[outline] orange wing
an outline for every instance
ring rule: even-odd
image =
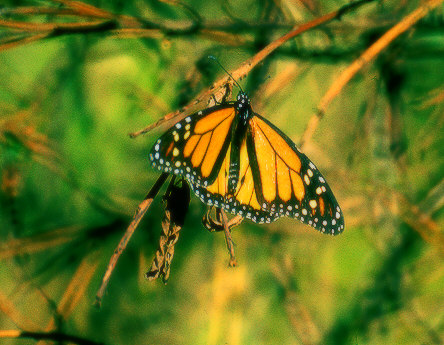
[[[261,210],[267,210],[272,217],[278,217],[286,215],[297,219],[323,232],[338,234],[344,230],[344,219],[340,208],[330,188],[317,168],[304,154],[300,152],[292,141],[276,127],[256,113],[250,121],[249,131],[247,135],[247,149],[257,197],[261,202]]]
[[[161,171],[185,176],[191,184],[202,185],[206,186],[214,182],[217,177],[231,140],[231,128],[235,114],[234,106],[229,104],[225,104],[210,108],[187,117],[173,126],[163,135],[157,140],[150,153],[150,158],[153,167]]]
[[[233,195],[228,195],[228,178],[230,162],[230,146],[228,149],[218,174],[214,182],[206,187],[193,184],[191,186],[196,195],[207,205],[223,208],[228,212],[240,215],[258,223],[271,222],[275,220],[278,216],[270,214],[267,210],[262,209],[256,194],[256,190],[253,178],[252,168],[249,161],[249,156],[247,150],[246,139],[241,143],[240,154],[239,182]]]
[[[196,195],[207,205],[223,208],[231,213],[240,215],[258,223],[271,222],[282,216],[294,217],[322,232],[336,235],[344,230],[344,220],[341,210],[331,190],[323,177],[316,167],[296,146],[284,133],[258,114],[250,118],[247,135],[240,144],[240,163],[239,180],[233,195],[228,194],[228,180],[230,161],[230,151],[232,127],[236,113],[232,104],[224,104],[202,111],[184,119],[168,130],[155,144],[150,154],[152,165],[162,171],[182,175],[187,179]]]

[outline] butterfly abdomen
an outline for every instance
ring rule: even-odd
[[[241,101],[236,102],[235,106],[236,110],[236,115],[233,126],[232,131],[230,161],[228,180],[228,194],[232,195],[234,193],[239,182],[240,160],[240,148],[242,143],[245,139],[248,128],[249,122],[252,112],[251,107],[245,99],[243,102]]]

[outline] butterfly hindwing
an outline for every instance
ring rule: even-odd
[[[252,170],[247,151],[246,138],[241,142],[240,149],[240,157],[239,180],[235,192],[231,195],[228,191],[228,179],[230,163],[230,146],[228,149],[218,174],[214,182],[206,187],[191,183],[191,186],[196,195],[207,205],[219,207],[230,213],[239,215],[258,223],[272,222],[278,217],[272,214],[267,210],[263,210],[258,200]]]
[[[212,107],[189,116],[178,122],[156,141],[150,153],[150,159],[154,167],[161,171],[185,176],[188,181],[193,184],[206,186],[210,184],[214,181],[218,174],[223,161],[231,139],[231,128],[235,115],[235,111],[232,104],[225,104]]]

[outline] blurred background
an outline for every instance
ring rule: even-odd
[[[349,82],[328,108],[303,150],[325,175],[345,214],[346,230],[338,237],[325,236],[293,219],[283,219],[263,226],[246,221],[233,231],[238,267],[230,268],[223,233],[208,233],[200,223],[206,208],[194,195],[176,249],[168,284],[144,279],[158,245],[163,205],[159,196],[140,224],[113,273],[101,310],[93,307],[94,298],[110,258],[138,206],[159,175],[149,166],[148,151],[167,124],[134,139],[127,136],[185,105],[224,74],[207,56],[214,55],[231,71],[271,42],[296,26],[343,7],[348,1],[293,0],[241,1],[88,1],[88,5],[63,1],[4,1],[0,12],[0,330],[56,331],[107,344],[443,344],[444,335],[444,237],[443,230],[444,181],[444,25],[442,5],[400,36]],[[273,53],[239,82],[252,98],[252,107],[298,143],[324,94],[345,68],[388,30],[421,5],[421,1],[371,1],[336,20],[294,38]],[[113,18],[95,30],[70,32],[57,29],[44,36],[47,23],[85,23],[99,19]],[[1,339],[1,344],[36,344],[34,339]],[[120,30],[118,25],[143,22],[143,29]]]

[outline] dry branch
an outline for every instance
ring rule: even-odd
[[[246,76],[251,70],[266,58],[274,51],[292,38],[305,32],[319,27],[335,19],[339,19],[346,13],[362,5],[374,1],[372,0],[361,0],[350,4],[330,13],[299,26],[294,27],[291,31],[279,38],[269,44],[251,58],[247,60],[238,68],[230,73],[235,80],[240,80]],[[168,114],[154,123],[143,129],[129,134],[133,138],[146,133],[166,122],[174,119],[184,114],[197,105],[209,100],[211,95],[220,100],[225,94],[225,85],[230,84],[230,77],[226,76],[221,78],[213,84],[211,88],[207,89],[202,92],[184,107],[174,112]]]
[[[24,238],[20,238],[12,239],[0,245],[0,260],[9,258],[20,255],[31,254],[46,250],[50,248],[62,245],[75,240],[79,234],[80,226],[70,226],[39,234],[38,234]]]
[[[99,263],[98,258],[98,253],[97,251],[90,254],[82,260],[66,289],[64,294],[60,302],[57,307],[57,315],[52,318],[45,328],[47,333],[56,328],[56,317],[67,320],[75,308],[80,302],[96,271]]]
[[[100,307],[103,296],[105,292],[110,279],[112,273],[122,252],[123,252],[127,245],[134,232],[144,215],[150,206],[154,198],[157,194],[169,175],[164,172],[158,179],[149,192],[145,198],[139,205],[136,211],[132,221],[128,227],[125,233],[114,252],[111,258],[106,271],[103,277],[101,285],[96,295],[95,306]]]
[[[47,333],[43,332],[30,332],[14,330],[0,330],[0,338],[7,339],[5,338],[20,339],[47,340],[50,340],[58,342],[68,342],[72,344],[85,345],[105,345],[101,342],[96,342],[91,340],[79,337],[58,332],[51,332]]]
[[[444,254],[444,237],[442,229],[436,221],[432,219],[432,216],[426,212],[422,210],[416,205],[409,202],[405,196],[400,193],[399,196],[400,196],[403,208],[403,211],[400,215],[401,219],[407,224],[413,228],[423,239],[435,248],[442,254]],[[431,201],[429,205],[434,205]]]
[[[39,325],[26,315],[22,314],[8,296],[4,295],[0,290],[0,312],[4,315],[8,317],[17,327],[22,328],[33,330],[39,330]]]
[[[328,106],[339,94],[342,90],[357,73],[365,66],[373,60],[391,43],[398,37],[409,29],[432,10],[440,5],[444,0],[429,0],[403,19],[389,30],[380,38],[361,54],[359,58],[349,65],[332,84],[330,88],[322,98],[317,108],[317,112],[311,118],[301,140],[301,145],[311,138],[320,120],[323,116]]]

